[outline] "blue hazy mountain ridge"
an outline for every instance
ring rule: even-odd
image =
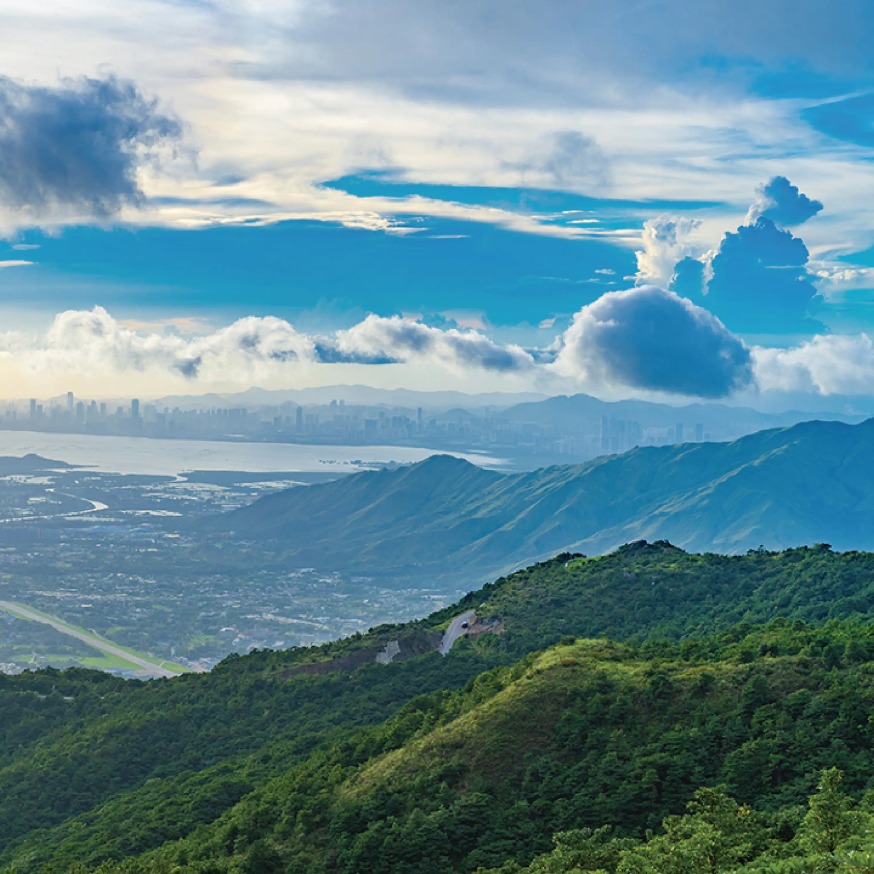
[[[232,404],[242,406],[276,405],[288,402],[299,404],[326,404],[333,400],[342,400],[350,404],[375,406],[379,405],[412,408],[485,407],[509,408],[522,402],[526,403],[545,399],[545,395],[534,392],[491,392],[471,394],[458,391],[424,391],[402,388],[380,388],[363,385],[334,385],[295,389],[267,389],[252,387],[244,391],[226,394],[186,395],[176,395],[159,398],[154,402],[158,407],[169,406],[189,407]]]
[[[520,402],[498,414],[499,419],[516,423],[529,422],[537,424],[572,424],[591,429],[599,427],[601,415],[638,421],[649,427],[671,427],[681,420],[687,428],[701,422],[707,429],[732,427],[738,430],[753,430],[797,424],[824,414],[821,410],[787,410],[779,412],[767,412],[744,406],[733,406],[723,403],[693,403],[681,406],[636,400],[604,401],[586,394],[555,396],[540,400]],[[856,423],[870,415],[870,411],[862,412],[845,412],[856,408],[846,399],[842,399],[843,412],[829,411],[828,419]]]
[[[501,411],[496,415],[500,420],[558,426],[572,421],[597,429],[602,415],[619,416],[654,426],[671,426],[681,419],[689,426],[702,421],[706,427],[732,422],[758,429],[792,424],[827,414],[830,419],[856,422],[874,413],[874,405],[861,397],[840,396],[814,399],[806,395],[798,397],[799,408],[770,411],[716,402],[679,405],[638,400],[605,401],[584,393],[548,396],[532,392],[491,392],[470,394],[458,391],[426,391],[339,384],[330,386],[295,389],[265,389],[253,387],[244,391],[225,394],[175,395],[162,397],[152,402],[158,407],[177,406],[185,408],[230,405],[256,407],[288,403],[321,405],[340,399],[351,405],[393,407],[407,409],[466,409],[489,408]]]
[[[48,459],[33,453],[29,453],[21,457],[13,456],[0,456],[0,476],[27,474],[35,473],[53,469],[69,468],[75,466],[62,461]]]
[[[481,469],[463,460],[440,455],[397,470],[368,471],[333,482],[274,493],[236,511],[201,523],[208,530],[279,543],[284,560],[388,571],[472,579],[489,576],[566,549],[598,555],[635,539],[666,539],[687,550],[735,553],[758,547],[781,548],[827,541],[839,549],[874,549],[874,422],[873,418],[857,425],[816,421],[756,433],[728,443],[700,443],[641,448],[579,465],[555,466],[521,474],[507,474]]]

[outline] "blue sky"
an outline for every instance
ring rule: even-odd
[[[868,180],[874,148],[874,11],[866,0],[774,0],[761,4],[659,2],[452,0],[198,2],[179,0],[91,0],[31,8],[0,0],[0,396],[139,393],[144,395],[349,382],[474,390],[585,391],[605,397],[728,398],[752,401],[763,392],[811,396],[871,394],[874,375],[874,200]]]

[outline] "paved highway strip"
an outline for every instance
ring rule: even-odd
[[[454,644],[459,637],[468,633],[470,625],[473,621],[475,616],[475,611],[471,610],[464,613],[460,614],[452,619],[444,634],[440,644],[438,650],[443,656],[447,655],[451,650]]]
[[[172,677],[188,670],[181,666],[166,662],[152,661],[102,638],[97,635],[25,606],[11,602],[0,600],[0,608],[19,618],[48,625],[60,632],[75,638],[100,651],[130,664],[131,669],[151,677]],[[171,670],[163,665],[171,665]]]

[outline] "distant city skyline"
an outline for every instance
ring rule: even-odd
[[[402,447],[502,459],[501,465],[524,469],[556,463],[581,462],[600,456],[625,452],[637,447],[733,440],[763,428],[787,426],[813,417],[804,411],[766,412],[720,404],[667,405],[633,401],[609,404],[585,395],[513,402],[513,395],[492,396],[492,404],[477,403],[477,396],[439,395],[411,392],[401,395],[371,393],[371,401],[300,393],[295,400],[241,395],[224,398],[210,396],[143,401],[138,398],[100,402],[69,393],[41,404],[38,399],[0,404],[0,445],[4,444],[3,431],[83,435],[90,438],[125,437],[306,445],[310,447]],[[849,409],[818,415],[847,422],[859,422],[872,411]],[[338,395],[350,387],[337,386]]]

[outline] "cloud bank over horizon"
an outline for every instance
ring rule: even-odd
[[[103,308],[58,313],[44,333],[0,332],[0,364],[29,374],[56,373],[69,380],[143,374],[192,387],[219,384],[244,388],[254,384],[293,380],[324,366],[343,364],[370,367],[393,364],[471,376],[478,372],[530,378],[552,391],[584,391],[593,394],[691,399],[718,399],[749,391],[798,392],[824,396],[866,394],[874,377],[874,342],[869,335],[841,336],[820,335],[791,348],[748,346],[708,311],[670,291],[656,286],[639,286],[606,294],[577,311],[570,326],[548,346],[530,349],[492,339],[484,331],[436,328],[412,317],[370,315],[349,328],[330,334],[308,334],[278,317],[245,317],[221,328],[185,335],[179,332],[180,319],[163,331],[159,324],[137,329],[119,321]]]

